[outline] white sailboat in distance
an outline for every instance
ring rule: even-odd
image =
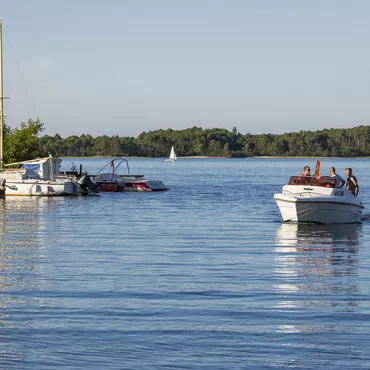
[[[174,146],[172,146],[169,158],[167,159],[166,160],[166,161],[175,162],[177,159],[177,157],[175,153]]]

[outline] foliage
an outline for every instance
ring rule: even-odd
[[[360,126],[348,129],[327,129],[315,131],[304,131],[279,134],[263,134],[253,135],[248,133],[244,135],[237,131],[236,126],[230,131],[221,128],[205,129],[196,126],[183,130],[161,129],[142,133],[137,137],[104,136],[92,137],[91,135],[71,136],[63,139],[60,135],[37,137],[43,129],[43,124],[38,120],[29,120],[28,123],[22,123],[20,128],[12,130],[8,128],[4,132],[5,162],[18,161],[51,154],[59,156],[127,156],[168,157],[172,144],[176,149],[177,156],[200,156],[233,157],[238,158],[252,156],[310,156],[319,157],[342,156],[370,156],[370,126]]]
[[[274,134],[243,135],[234,127],[231,132],[225,129],[216,128],[212,129],[204,129],[194,126],[194,127],[182,130],[158,130],[141,133],[136,139],[132,137],[106,136],[101,136],[94,138],[88,135],[67,137],[67,139],[46,137],[41,138],[40,148],[45,154],[52,147],[55,153],[61,156],[99,156],[133,156],[164,157],[168,156],[171,146],[175,146],[177,156],[209,156],[232,157],[265,156],[314,156],[318,157],[343,156],[370,156],[370,126],[360,126],[349,129],[326,129],[312,132],[305,131],[286,133],[278,135]]]
[[[39,140],[38,135],[43,129],[43,123],[41,123],[39,119],[35,120],[29,119],[27,123],[22,122],[19,128],[11,129],[7,127],[4,131],[4,159],[5,163],[17,162],[33,158],[37,155],[39,147]]]

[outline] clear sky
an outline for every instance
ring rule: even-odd
[[[328,128],[347,128],[370,123],[370,1],[365,0],[105,0],[0,0],[0,17],[3,21],[4,95],[11,97],[3,103],[8,126],[15,127],[29,118],[39,117],[45,125],[44,134],[65,136],[87,134],[94,136],[103,135],[136,136],[143,131],[172,128],[183,129],[195,126],[206,128],[222,127],[231,130],[235,125],[240,133],[277,133]]]

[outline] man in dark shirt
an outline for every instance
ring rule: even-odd
[[[347,168],[346,170],[347,180],[346,184],[349,190],[356,196],[358,195],[359,188],[357,178],[353,175],[352,174],[352,170],[351,168]]]

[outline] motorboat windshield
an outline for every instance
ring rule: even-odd
[[[288,185],[293,185],[316,186],[330,188],[335,188],[336,186],[336,179],[331,177],[325,177],[327,176],[322,177],[308,176],[291,176]]]

